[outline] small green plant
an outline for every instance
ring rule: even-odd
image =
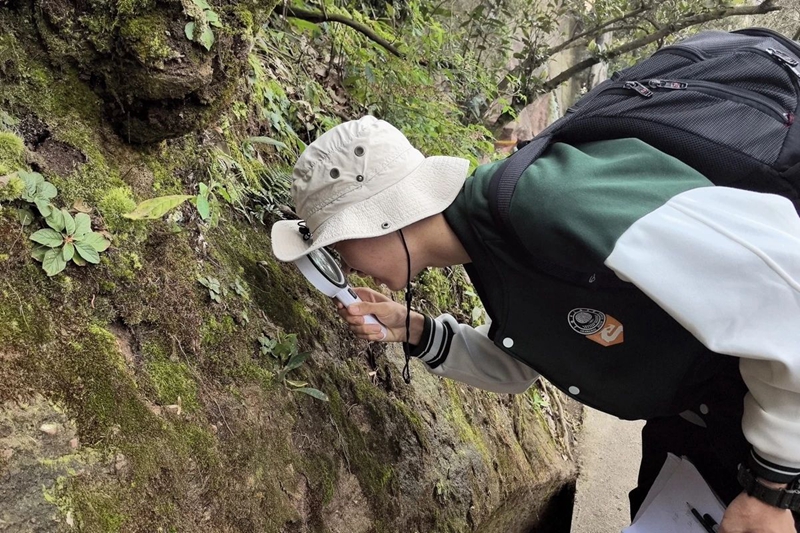
[[[74,219],[66,209],[59,210],[52,208],[49,216],[45,219],[50,228],[42,229],[31,235],[29,239],[41,245],[34,248],[32,252],[32,257],[41,262],[44,270],[51,277],[63,271],[70,260],[79,266],[84,266],[88,263],[96,264],[100,262],[99,253],[109,248],[110,242],[100,234],[91,230],[91,219],[86,213],[78,213]]]
[[[231,289],[240,297],[245,301],[250,301],[250,296],[248,288],[244,285],[241,279],[237,277],[235,281],[230,284]]]
[[[55,186],[45,180],[41,174],[34,172],[18,171],[17,175],[25,183],[25,189],[22,193],[22,199],[28,202],[35,204],[41,215],[46,218],[50,216],[54,209],[50,201],[57,196],[57,190]]]
[[[211,27],[222,27],[217,13],[211,9],[206,0],[191,0],[193,9],[190,9],[190,14],[195,20],[187,23],[185,27],[185,36],[191,41],[201,44],[206,50],[210,50],[215,41],[214,34]]]
[[[211,300],[217,303],[222,303],[222,297],[227,296],[227,288],[223,286],[217,278],[212,277],[201,276],[197,278],[199,283],[208,289]]]
[[[275,339],[263,335],[258,338],[260,355],[265,356],[270,356],[276,360],[276,365],[279,369],[276,375],[276,379],[284,384],[290,391],[303,393],[323,401],[329,401],[328,395],[317,389],[308,387],[308,383],[286,379],[288,374],[301,366],[311,354],[311,352],[299,352],[297,334],[287,334],[279,332]]]

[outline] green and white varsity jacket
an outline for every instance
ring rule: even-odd
[[[792,203],[782,197],[716,186],[688,166],[634,138],[576,145],[554,144],[520,178],[509,209],[513,233],[499,231],[492,218],[487,198],[490,179],[499,162],[479,167],[444,215],[472,259],[467,269],[492,320],[491,327],[470,328],[446,314],[426,321],[423,337],[413,354],[425,362],[430,372],[498,393],[522,393],[541,375],[579,401],[622,418],[643,419],[677,414],[703,406],[704,388],[724,364],[735,364],[736,357],[746,386],[743,432],[753,447],[753,460],[775,481],[788,481],[800,475],[800,219]]]

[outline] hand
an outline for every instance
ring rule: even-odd
[[[338,312],[348,323],[352,332],[359,338],[371,341],[396,342],[404,342],[406,335],[405,327],[406,313],[406,307],[371,289],[363,287],[353,289],[362,301],[345,308],[341,303],[337,302]],[[412,311],[410,343],[417,344],[420,339],[424,323],[424,317],[420,314]],[[387,328],[386,337],[382,338],[381,327],[375,324],[365,324],[363,315],[372,314]]]
[[[718,533],[796,533],[793,516],[790,511],[771,506],[742,492],[729,506],[724,514]]]

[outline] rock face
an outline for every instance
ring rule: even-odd
[[[214,215],[204,221],[189,202],[161,220],[142,222],[121,217],[143,199],[174,194],[196,194],[199,184],[224,186],[231,196],[253,180],[256,157],[240,152],[247,127],[219,124],[151,147],[127,143],[169,137],[203,123],[204,113],[226,98],[241,98],[247,87],[232,82],[248,43],[219,29],[211,57],[193,42],[177,42],[184,29],[182,5],[153,3],[144,11],[95,24],[104,7],[119,15],[125,3],[42,0],[35,6],[17,0],[0,8],[0,130],[15,138],[0,155],[3,171],[36,170],[57,188],[56,207],[90,215],[92,229],[112,239],[97,265],[70,266],[52,278],[32,258],[31,233],[46,226],[40,215],[22,227],[19,214],[31,205],[21,199],[0,204],[0,522],[0,532],[46,531],[129,532],[179,531],[350,532],[444,531],[523,532],[537,528],[553,496],[567,491],[575,475],[562,429],[549,411],[546,392],[537,388],[517,397],[483,393],[428,375],[418,362],[412,362],[413,382],[407,386],[400,377],[401,354],[355,340],[346,332],[329,302],[309,288],[291,266],[276,264],[270,257],[269,227],[233,199],[210,202]],[[127,25],[148,16],[170,21],[163,70],[137,43]],[[304,364],[287,372],[288,358],[311,352]],[[227,22],[240,6],[213,6]],[[175,53],[192,69],[166,68]],[[302,388],[322,391],[328,402],[303,393]]]
[[[132,143],[154,142],[188,133],[205,123],[229,103],[235,86],[241,76],[252,44],[254,13],[270,12],[271,5],[262,5],[256,11],[244,1],[218,7],[219,27],[211,26],[203,3],[190,0],[178,1],[131,0],[118,2],[86,2],[75,0],[35,0],[33,7],[37,28],[52,61],[77,65],[93,89],[103,100],[110,118],[121,136]],[[213,43],[207,49],[204,44],[186,38],[186,26],[191,23],[200,30],[201,24],[211,32]]]

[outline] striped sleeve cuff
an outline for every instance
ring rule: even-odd
[[[439,366],[446,360],[454,333],[453,329],[448,323],[435,320],[425,315],[425,320],[420,342],[418,345],[412,347],[410,355],[419,358],[431,368],[435,368]]]
[[[760,456],[754,449],[751,449],[748,459],[748,465],[753,473],[757,476],[768,481],[779,483],[789,483],[800,478],[800,469],[790,467],[786,467],[769,461]]]

